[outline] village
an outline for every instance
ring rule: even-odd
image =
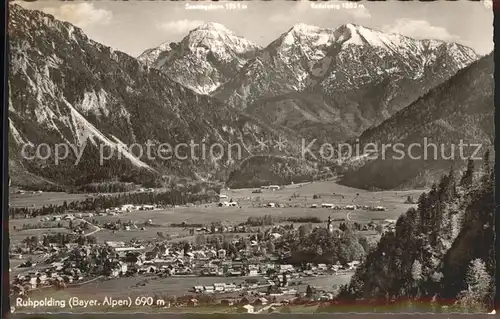
[[[267,210],[265,215],[253,216],[231,223],[217,221],[197,222],[185,221],[168,224],[169,231],[163,231],[167,225],[145,214],[159,214],[167,208],[153,204],[128,204],[93,212],[76,212],[68,210],[66,214],[41,216],[30,224],[24,223],[15,230],[22,232],[42,226],[68,230],[64,232],[48,232],[40,236],[27,236],[24,240],[11,244],[11,296],[24,298],[50,293],[50,291],[76,291],[97,282],[100,286],[117,282],[134,282],[134,286],[144,292],[155,283],[183,283],[164,297],[155,292],[156,297],[165,301],[161,303],[176,308],[211,304],[224,305],[246,312],[253,312],[265,306],[287,303],[333,300],[342,284],[346,284],[369,250],[376,242],[369,243],[364,234],[381,234],[395,229],[395,219],[352,221],[349,214],[366,211],[385,212],[386,208],[380,205],[344,204],[316,203],[279,200],[249,201],[247,197],[225,195],[221,191],[216,202],[199,204],[200,209],[227,209],[240,210],[253,208]],[[318,235],[333,240],[347,240],[351,242],[345,249],[345,255],[328,255],[320,245],[314,246]],[[322,211],[325,219],[308,214],[303,216],[279,216],[272,211],[289,207]],[[127,233],[138,234],[127,240],[100,240],[105,233],[117,237]],[[271,196],[279,192],[280,187],[258,190]],[[156,232],[154,239],[142,239],[139,233]],[[330,218],[336,211],[342,211],[345,218]],[[169,209],[187,209],[197,205],[188,203],[184,207],[176,206]],[[140,221],[132,219],[133,214],[143,214]],[[309,240],[313,243],[304,247],[301,243]],[[321,202],[317,194],[310,198]],[[317,285],[332,281],[331,285]],[[183,302],[173,302],[172,297]],[[186,301],[185,296],[193,297]]]

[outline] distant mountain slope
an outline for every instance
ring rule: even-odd
[[[253,58],[260,48],[255,43],[235,35],[221,24],[209,22],[193,30],[179,43],[165,43],[156,48],[146,50],[137,58],[146,64],[162,71],[176,81],[200,94],[209,94],[231,78],[246,64],[248,60]]]
[[[482,149],[477,156],[481,156],[485,149],[492,146],[495,132],[494,128],[493,75],[494,65],[492,53],[462,70],[449,80],[431,91],[378,126],[367,130],[360,137],[361,144],[374,143],[378,144],[380,150],[382,144],[390,144],[403,143],[407,149],[413,142],[423,146],[412,148],[412,156],[416,158],[422,156],[422,160],[412,159],[407,156],[401,160],[395,160],[391,157],[396,154],[389,148],[385,160],[380,158],[369,162],[360,169],[346,174],[342,182],[347,185],[365,188],[380,188],[384,189],[421,186],[428,185],[430,180],[448,170],[453,161],[457,165],[464,165],[460,159],[459,148],[460,139],[465,144],[482,144]],[[438,146],[437,161],[433,158],[435,153],[433,147],[429,145],[427,160],[424,160],[424,139]],[[454,156],[457,161],[446,160],[441,154],[441,149],[445,150],[445,158],[452,156],[452,147],[455,147]],[[472,152],[474,147],[464,148],[466,156]]]
[[[213,95],[234,107],[243,109],[272,123],[290,128],[306,134],[316,133],[323,128],[330,132],[330,140],[337,141],[361,134],[365,129],[378,124],[457,72],[478,58],[473,50],[461,45],[434,40],[416,40],[401,35],[387,34],[349,23],[334,30],[299,24],[289,30],[265,48],[241,70],[239,74],[216,90]]]
[[[243,156],[250,151],[243,146],[256,144],[256,139],[273,134],[273,130],[207,96],[200,96],[165,76],[162,72],[144,65],[128,55],[92,41],[80,29],[38,11],[27,10],[17,5],[10,5],[9,28],[10,43],[9,108],[11,177],[14,183],[21,184],[27,181],[26,176],[20,174],[24,171],[59,184],[79,184],[115,178],[138,180],[141,174],[209,178],[235,164],[227,158],[227,151],[221,159],[212,158],[160,159],[156,152],[153,159],[143,156],[138,158],[131,152],[125,150],[120,160],[117,155],[103,165],[99,164],[98,149],[101,145],[112,147],[137,143],[144,146],[148,141],[157,146],[161,143],[169,143],[172,147],[192,140],[196,143],[205,142],[208,147],[213,143],[241,143]],[[44,142],[53,147],[55,143],[69,143],[79,146],[83,145],[83,138],[89,138],[83,159],[78,166],[74,166],[74,157],[55,165],[53,156],[46,160],[26,160],[19,155],[23,145],[31,142],[35,147]],[[189,155],[189,147],[178,152],[182,155]],[[195,153],[199,157],[201,153],[199,146]],[[33,155],[34,148],[30,148],[29,155]]]

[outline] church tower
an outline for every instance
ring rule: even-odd
[[[333,227],[331,217],[330,215],[328,218],[327,227],[327,229],[329,233],[333,233]]]

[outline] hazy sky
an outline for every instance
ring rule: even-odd
[[[23,7],[40,10],[52,14],[57,18],[68,21],[83,29],[89,37],[99,42],[136,57],[147,48],[155,47],[161,43],[181,40],[190,30],[207,21],[219,22],[237,34],[264,46],[268,44],[296,23],[303,23],[324,27],[333,28],[346,23],[353,23],[383,31],[399,33],[417,38],[431,38],[457,42],[472,47],[478,54],[487,54],[493,50],[493,11],[484,2],[458,1],[454,2],[440,1],[429,3],[415,1],[409,2],[390,1],[373,3],[360,2],[364,7],[352,8],[336,8],[320,9],[311,7],[325,2],[288,2],[283,1],[217,2],[125,1],[103,1],[67,2],[40,0],[42,1],[20,3]],[[205,10],[195,9],[187,9],[185,5],[216,5],[223,6],[228,3],[247,7],[238,10],[218,9]],[[326,2],[341,6],[343,2]]]

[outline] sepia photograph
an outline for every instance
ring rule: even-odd
[[[495,156],[493,24],[492,1],[381,2],[361,1],[15,1],[8,4],[9,68],[8,72],[9,272],[11,313],[146,313],[245,314],[398,313],[494,313],[495,285],[494,164]]]

